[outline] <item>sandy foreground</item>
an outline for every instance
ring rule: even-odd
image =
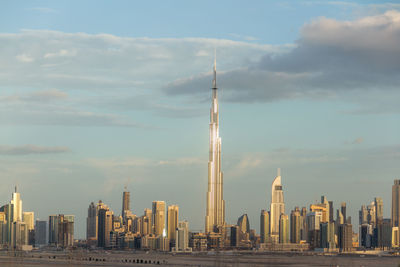
[[[400,267],[400,257],[390,256],[362,255],[334,255],[330,256],[306,254],[305,255],[290,253],[243,253],[205,254],[171,254],[155,253],[133,252],[109,252],[99,251],[95,253],[93,252],[34,252],[25,254],[15,255],[8,253],[0,253],[0,267],[48,267],[57,266],[62,267],[71,266],[185,266],[190,267],[195,266],[199,267],[204,266],[230,266],[234,267],[238,266],[279,266],[281,267],[288,266],[391,266]]]

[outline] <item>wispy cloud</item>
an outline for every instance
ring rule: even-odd
[[[56,154],[69,152],[69,148],[65,147],[49,147],[33,145],[13,146],[0,145],[0,155],[14,155],[18,156],[20,155],[41,154]]]
[[[34,7],[32,8],[31,9],[31,10],[36,11],[42,13],[55,13],[56,11],[55,9],[47,7]]]

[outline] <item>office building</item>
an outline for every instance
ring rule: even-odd
[[[167,236],[170,240],[171,244],[171,247],[175,247],[177,227],[178,227],[179,213],[179,207],[176,205],[169,205],[167,211]]]
[[[301,230],[302,224],[300,210],[297,206],[294,211],[293,209],[290,216],[290,242],[293,243],[300,243],[301,237]]]
[[[129,214],[130,212],[130,192],[126,190],[128,189],[125,186],[125,189],[123,193],[122,202],[122,210],[121,214],[124,220],[126,219],[126,214]]]
[[[99,202],[98,205],[98,225],[97,246],[100,247],[107,248],[111,247],[111,242],[110,237],[111,233],[113,230],[113,213],[108,207],[108,206],[101,202]]]
[[[265,210],[263,210],[261,211],[260,220],[260,241],[261,243],[265,243],[269,242],[270,232],[270,219],[269,212]]]
[[[162,235],[166,236],[165,221],[165,202],[163,201],[153,201],[152,206],[152,217],[153,215],[152,221],[153,225],[152,226],[154,235],[157,237],[158,236],[162,236]]]
[[[347,223],[346,223],[338,226],[338,246],[341,252],[347,252],[352,250],[352,236],[353,234],[352,229],[352,225]]]
[[[179,222],[177,227],[176,230],[176,250],[179,251],[187,251],[191,250],[189,247],[189,223],[186,221],[182,221],[180,222]]]
[[[284,244],[289,243],[289,219],[288,215],[284,214],[281,214],[279,222],[279,243],[283,243]]]
[[[88,244],[93,245],[97,243],[98,220],[98,212],[97,207],[92,201],[88,208],[88,214],[86,223],[87,225],[86,237]]]
[[[36,219],[35,228],[35,246],[39,247],[47,244],[47,221],[37,220]]]
[[[392,204],[391,217],[392,227],[398,227],[400,230],[400,180],[394,180],[394,184],[392,187]],[[400,240],[400,236],[398,236],[394,239],[396,240]],[[397,233],[399,232],[398,230]]]

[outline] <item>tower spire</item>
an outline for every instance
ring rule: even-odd
[[[216,82],[216,48],[215,50],[214,61],[213,76],[214,74],[213,79],[213,89],[217,89]]]

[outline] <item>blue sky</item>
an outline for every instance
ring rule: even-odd
[[[178,204],[181,209],[180,219],[188,219],[192,229],[203,229],[207,176],[208,134],[211,76],[214,48],[217,52],[218,83],[220,88],[220,112],[227,221],[233,224],[242,213],[249,213],[251,227],[258,231],[259,211],[269,207],[271,183],[278,167],[282,168],[282,177],[288,213],[296,206],[307,206],[325,195],[337,205],[345,200],[356,224],[359,206],[370,203],[375,196],[383,197],[386,217],[390,216],[391,185],[399,172],[400,143],[399,93],[400,1],[251,1],[155,1],[15,1],[2,4],[0,11],[0,166],[1,178],[0,200],[4,203],[9,201],[14,184],[19,184],[25,210],[32,210],[42,219],[53,213],[71,213],[77,216],[76,231],[78,237],[84,237],[86,210],[90,202],[102,199],[119,215],[123,188],[126,184],[131,191],[133,211],[139,215],[155,200],[164,200],[169,204]]]

